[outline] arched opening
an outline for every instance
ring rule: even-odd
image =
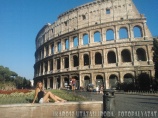
[[[50,55],[49,54],[49,47],[47,45],[46,50],[46,56]]]
[[[60,83],[61,81],[59,76],[57,79],[56,88],[59,89],[60,87]]]
[[[61,52],[61,42],[58,42],[58,52]]]
[[[53,88],[53,78],[50,78],[50,88]]]
[[[89,55],[88,54],[84,54],[84,66],[90,65],[89,64]]]
[[[106,41],[114,40],[114,33],[112,29],[110,29],[106,31]]]
[[[137,60],[140,61],[147,61],[146,54],[145,50],[141,48],[140,48],[136,50],[137,56]]]
[[[95,55],[95,64],[102,64],[102,55],[98,52],[96,52]]]
[[[99,86],[104,85],[103,81],[103,77],[101,75],[97,75],[96,78],[96,86]]]
[[[53,60],[54,59],[50,60],[50,70],[53,70]]]
[[[51,54],[54,54],[54,44],[52,44],[51,47]]]
[[[57,59],[57,70],[61,69],[60,68],[60,59]]]
[[[73,76],[73,77],[75,80],[75,85],[76,89],[79,89],[80,85],[79,81],[79,77],[77,76]]]
[[[79,66],[79,63],[78,56],[74,55],[73,58],[73,60],[74,64],[73,62],[74,66],[75,67]]]
[[[94,42],[101,42],[101,36],[99,31],[96,31],[94,34]]]
[[[47,89],[47,78],[44,78],[44,88]]]
[[[122,62],[131,62],[131,55],[129,50],[126,49],[121,52]]]
[[[64,68],[69,68],[69,59],[70,58],[66,57],[64,59]]]
[[[142,28],[140,26],[136,26],[133,28],[134,38],[138,38],[142,37]]]
[[[44,64],[45,68],[45,72],[49,71],[48,70],[48,62],[45,62]]]
[[[67,39],[65,39],[65,49],[69,49],[69,40]]]
[[[128,37],[128,31],[126,27],[122,27],[121,29],[120,27],[119,34],[119,38],[122,39],[127,39]]]
[[[117,88],[118,82],[118,77],[115,75],[110,75],[109,80],[109,87],[112,88]]]
[[[84,79],[84,87],[86,88],[88,85],[89,84],[91,83],[90,78],[89,76],[85,76]]]
[[[83,45],[85,45],[89,44],[88,34],[84,34],[83,37]]]
[[[124,83],[130,84],[134,82],[133,79],[133,78],[132,74],[128,74],[130,73],[124,75]]]
[[[64,87],[67,88],[68,88],[69,84],[69,79],[70,78],[66,77],[64,79]]]
[[[116,57],[115,52],[111,51],[109,53],[108,51],[107,59],[108,57],[108,61],[109,65],[111,63],[116,63]]]
[[[76,47],[78,46],[78,37],[76,36],[74,37],[73,38],[73,46]]]

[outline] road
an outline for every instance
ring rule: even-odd
[[[116,110],[116,118],[158,118],[158,96],[142,95],[123,94],[117,94],[119,93],[115,94]],[[93,101],[102,101],[103,99],[103,95],[95,93],[95,92],[78,92],[76,93],[81,94],[86,97]]]

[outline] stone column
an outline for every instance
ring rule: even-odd
[[[48,47],[49,49],[49,54],[48,54],[50,57],[51,53],[51,45],[50,43]]]
[[[134,35],[133,30],[131,24],[129,24],[129,34],[130,42],[134,37]]]
[[[57,42],[54,42],[54,54],[58,53],[57,52]]]
[[[71,60],[71,55],[69,53],[69,70],[71,70],[72,61]]]
[[[41,62],[40,64],[39,67],[40,65],[39,71],[39,75],[43,74],[41,72]]]
[[[47,78],[47,89],[50,89],[50,78]]]
[[[116,54],[117,62],[117,66],[120,66],[121,64],[121,56],[120,52],[118,48],[116,48]]]
[[[64,66],[63,59],[64,58],[60,57],[60,70],[62,71]]]
[[[47,69],[49,73],[50,71],[50,60],[48,60],[48,66],[47,64],[48,68],[49,69]]]
[[[92,79],[92,83],[94,86],[95,89],[96,87],[96,78],[95,78],[93,73],[91,73],[91,77],[90,78]]]
[[[71,50],[73,47],[73,37],[70,37],[69,40],[69,49]]]
[[[46,56],[46,47],[44,45],[44,59]]]
[[[152,46],[148,45],[146,47],[147,51],[146,49],[146,55],[148,63],[149,64],[153,64],[152,58],[150,57],[153,57]]]
[[[57,66],[56,62],[57,64],[55,57],[53,60],[53,70],[57,71],[55,70],[57,70]]]
[[[45,75],[45,62],[43,62],[43,75]]]
[[[90,45],[94,42],[94,38],[91,30],[89,33],[89,41]]]
[[[146,30],[147,28],[146,21],[144,21],[143,24],[142,32],[144,36],[145,40],[147,40],[147,36],[146,33],[147,35]]]
[[[90,68],[93,68],[94,64],[94,55],[92,51],[90,51]]]
[[[106,42],[106,31],[103,31],[102,29],[102,34],[103,42]]]
[[[83,77],[80,73],[79,75],[80,87],[84,87],[84,82]]]
[[[43,78],[42,82],[43,80],[43,86],[44,88],[42,89],[45,89],[45,82]]]
[[[82,40],[83,42],[83,39],[81,35],[82,34],[78,34],[78,46],[79,48],[83,45]]]
[[[132,57],[133,65],[138,65],[137,56],[136,51],[134,46],[132,46],[132,56],[131,54]]]
[[[80,70],[83,66],[83,54],[79,53],[78,55],[79,63],[79,68]]]
[[[61,41],[61,51],[62,53],[64,49],[65,51],[65,44],[64,46],[65,42],[64,44],[64,39],[61,39],[60,43]]]
[[[117,26],[115,26],[115,38],[117,43],[117,40],[119,40],[119,30]]]
[[[109,89],[109,79],[106,72],[105,74],[104,72],[104,82],[105,86],[104,84],[105,88],[105,89]]]
[[[57,85],[57,81],[56,77],[53,77],[53,89],[57,89],[57,87],[55,86],[57,86],[56,83]]]
[[[103,67],[106,67],[108,65],[107,58],[107,53],[105,49],[103,49],[103,55],[104,59],[103,57],[104,60]]]

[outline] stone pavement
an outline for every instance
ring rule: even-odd
[[[121,94],[117,93],[115,94],[116,110],[116,118],[158,118],[158,96],[154,96],[149,94],[144,95],[128,94]],[[95,92],[82,92],[76,91],[76,93],[81,95],[81,94],[86,97],[93,101],[101,101],[103,100],[103,96],[102,94],[98,94]],[[132,115],[133,113],[133,117]]]

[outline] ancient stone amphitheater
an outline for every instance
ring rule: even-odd
[[[141,73],[146,73],[149,77],[153,77],[154,75],[153,53],[152,49],[153,45],[153,39],[151,34],[146,24],[146,19],[144,15],[139,13],[132,0],[93,0],[93,1],[77,7],[65,12],[59,16],[57,21],[52,24],[49,23],[42,28],[37,35],[36,40],[36,46],[34,71],[34,79],[35,83],[38,81],[44,81],[44,88],[54,88],[52,89],[63,88],[70,84],[69,83],[71,78],[76,78],[76,88],[85,87],[90,83],[94,84],[94,86],[104,85],[107,88],[111,88],[116,87],[118,83],[128,82],[135,83],[137,76]]]

